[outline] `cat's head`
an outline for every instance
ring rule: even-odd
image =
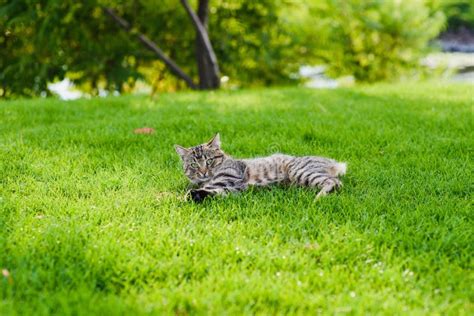
[[[175,148],[183,163],[183,168],[186,175],[192,183],[199,184],[208,181],[214,174],[214,173],[226,158],[225,154],[220,147],[220,137],[218,132],[209,142],[189,148],[186,148],[179,145],[175,145]]]

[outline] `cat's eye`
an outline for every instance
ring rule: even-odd
[[[211,158],[212,159],[208,159],[206,162],[208,166],[212,165],[212,164],[214,160]]]
[[[190,164],[192,168],[197,168],[200,166],[196,163],[194,162]]]

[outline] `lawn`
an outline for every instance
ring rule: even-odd
[[[470,315],[474,314],[473,237],[473,90],[472,85],[408,84],[382,85],[333,90],[311,90],[303,88],[283,88],[206,93],[190,92],[158,95],[154,100],[145,96],[115,97],[67,102],[51,99],[0,101],[0,270],[0,315],[186,314],[409,314]],[[219,130],[225,150],[235,157],[261,156],[280,151],[296,155],[322,155],[349,163],[342,191],[315,201],[315,193],[309,189],[277,187],[251,190],[236,196],[208,200],[199,205],[183,200],[187,183],[172,144],[190,146],[206,141]],[[155,127],[155,134],[134,134],[134,128]]]

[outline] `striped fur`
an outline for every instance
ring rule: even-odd
[[[189,194],[194,201],[199,202],[208,196],[225,194],[243,191],[249,186],[265,186],[277,183],[286,183],[319,189],[318,197],[328,194],[342,186],[339,176],[345,174],[347,165],[328,158],[311,156],[297,157],[281,154],[277,154],[267,157],[248,159],[234,159],[223,152],[220,146],[220,137],[217,133],[208,143],[189,148],[175,145],[175,149],[182,159],[185,174],[193,184],[197,185],[197,188],[190,190]]]

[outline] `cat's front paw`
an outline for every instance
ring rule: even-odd
[[[189,191],[190,195],[190,196],[193,201],[197,203],[199,203],[203,201],[206,197],[211,195],[211,192],[201,189],[194,189]]]

